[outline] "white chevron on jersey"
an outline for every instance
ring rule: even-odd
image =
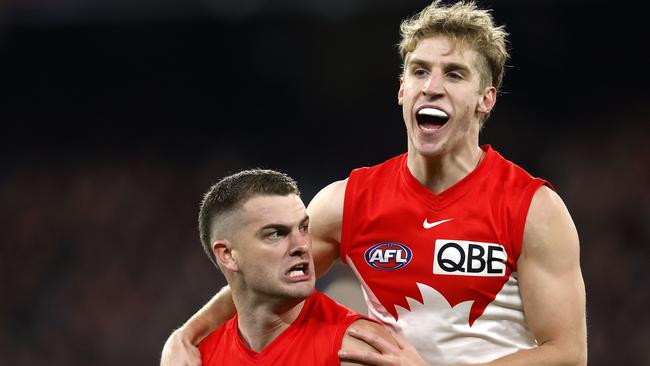
[[[443,295],[435,289],[417,282],[424,303],[407,297],[410,311],[400,306],[396,306],[398,317],[397,321],[381,304],[360,276],[351,258],[347,256],[347,263],[360,280],[370,317],[375,319],[402,336],[417,349],[420,354],[428,363],[438,365],[449,365],[461,363],[473,364],[493,360],[522,349],[530,349],[537,345],[536,340],[525,324],[522,302],[519,292],[517,273],[513,272],[506,284],[471,327],[469,325],[469,313],[474,301],[466,301],[451,307]]]

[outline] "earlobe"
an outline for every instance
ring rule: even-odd
[[[239,270],[236,258],[234,256],[232,245],[227,239],[221,239],[215,241],[212,247],[215,257],[221,268],[227,269],[234,272],[240,271]]]
[[[404,87],[404,81],[403,77],[404,76],[400,77],[400,85],[398,91],[398,105],[403,105]]]

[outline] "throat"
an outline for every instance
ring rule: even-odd
[[[424,156],[409,153],[407,163],[408,170],[415,179],[426,188],[433,193],[437,195],[445,191],[462,180],[470,174],[479,166],[486,153],[481,149],[477,147],[478,151],[473,154],[459,154],[445,153],[438,156]]]
[[[259,353],[288,328],[298,317],[304,305],[304,300],[297,303],[290,301],[285,301],[281,304],[271,304],[267,301],[262,305],[251,308],[243,307],[238,307],[238,322],[237,326],[240,339],[252,350]]]

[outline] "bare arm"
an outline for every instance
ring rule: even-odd
[[[229,286],[225,286],[207,303],[182,326],[171,334],[166,342],[163,349],[161,359],[161,366],[188,366],[200,365],[200,355],[196,347],[203,339],[235,314],[235,309]]]
[[[310,225],[309,232],[312,239],[312,253],[316,267],[316,274],[318,279],[325,274],[331,267],[339,256],[339,252],[341,236],[343,205],[347,180],[343,180],[332,183],[321,190],[312,200],[307,208],[307,212],[310,217]]]
[[[579,262],[579,242],[576,229],[567,209],[558,195],[547,187],[541,187],[533,197],[526,222],[522,252],[518,261],[519,284],[527,324],[537,339],[539,346],[531,350],[521,351],[486,364],[490,366],[513,365],[587,365],[587,355],[585,301],[585,289]]]

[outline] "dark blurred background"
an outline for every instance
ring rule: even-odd
[[[396,98],[400,62],[396,49],[399,22],[429,4],[423,0],[102,0],[2,0],[0,6],[0,361],[4,365],[156,365],[165,338],[225,283],[202,252],[195,226],[201,194],[219,177],[243,168],[260,167],[280,169],[298,179],[307,203],[322,186],[347,176],[352,168],[376,164],[406,150],[405,132]],[[581,236],[583,273],[587,284],[590,365],[650,365],[650,269],[650,171],[649,84],[647,54],[649,5],[642,1],[481,1],[511,33],[511,56],[503,93],[480,139],[535,175],[551,180],[571,211]],[[333,279],[332,275],[318,285],[325,289]]]

